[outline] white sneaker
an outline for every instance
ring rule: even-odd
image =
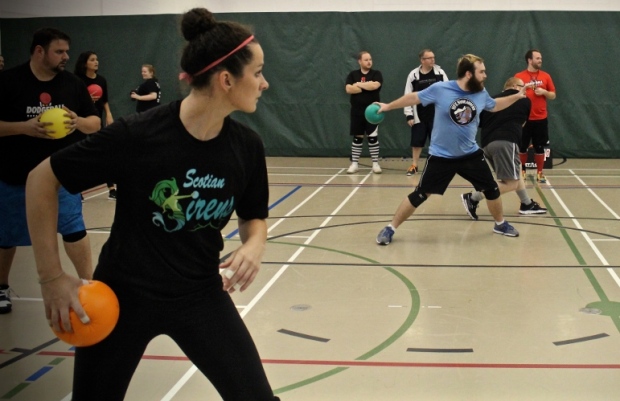
[[[5,288],[7,289],[0,289],[0,314],[5,314],[11,312],[12,308],[12,304],[10,296],[11,289],[9,288]]]
[[[378,162],[373,162],[372,169],[373,173],[377,174],[381,174],[382,172],[382,170]]]
[[[352,162],[350,166],[347,171],[347,174],[353,174],[358,172],[359,168],[358,163],[356,162]]]

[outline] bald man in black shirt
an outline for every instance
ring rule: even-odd
[[[531,102],[527,97],[519,100],[504,110],[495,113],[484,111],[480,114],[481,144],[485,155],[496,174],[499,189],[502,194],[512,191],[516,192],[520,199],[521,204],[519,214],[543,214],[548,211],[528,196],[521,172],[521,163],[518,152],[523,127],[527,121],[531,107]],[[475,220],[479,219],[476,212],[479,203],[485,196],[480,192],[461,194],[463,204],[468,215]],[[498,98],[508,96],[518,92],[524,85],[522,80],[512,76],[504,83],[504,91],[493,97]]]

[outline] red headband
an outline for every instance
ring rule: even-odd
[[[191,83],[193,77],[200,75],[217,65],[238,51],[249,43],[254,39],[254,35],[252,35],[249,37],[238,46],[230,52],[224,56],[216,60],[208,65],[198,72],[193,74],[189,74],[185,72],[179,73],[179,80],[184,80],[189,83]]]

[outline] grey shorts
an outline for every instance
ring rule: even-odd
[[[497,179],[502,180],[517,180],[520,178],[521,170],[521,164],[519,156],[519,148],[517,144],[507,141],[499,140],[489,143],[483,150],[485,155],[491,166],[495,172]]]

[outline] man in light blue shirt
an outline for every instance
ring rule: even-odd
[[[489,210],[495,221],[493,232],[514,238],[519,235],[518,231],[504,219],[499,189],[482,151],[477,144],[476,135],[480,119],[480,114],[483,110],[494,112],[502,110],[525,96],[525,87],[513,95],[493,100],[484,87],[486,72],[483,59],[470,53],[460,58],[457,65],[457,80],[436,83],[424,90],[407,94],[387,104],[381,103],[379,113],[411,105],[435,105],[435,113],[427,163],[417,187],[400,204],[390,224],[382,229],[376,240],[379,245],[389,245],[396,230],[431,194],[443,194],[454,177],[457,173],[472,184],[476,190],[484,193]]]

